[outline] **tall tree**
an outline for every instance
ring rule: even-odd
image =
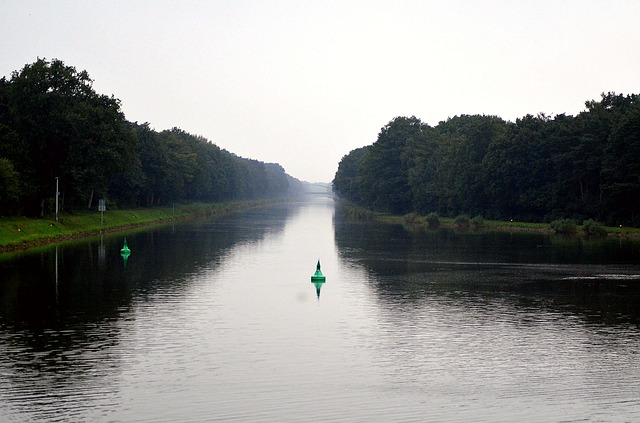
[[[628,98],[629,102],[619,119],[615,124],[608,138],[604,151],[604,158],[602,166],[602,177],[606,200],[606,207],[610,212],[610,219],[617,224],[640,226],[640,95]]]
[[[377,209],[397,213],[405,213],[412,210],[413,200],[412,192],[409,183],[409,170],[412,165],[410,146],[420,143],[425,135],[425,126],[416,116],[409,117],[397,117],[380,130],[377,141],[373,144],[364,158],[362,165],[362,170],[359,175],[363,201]]]
[[[356,203],[362,203],[362,199],[360,193],[360,188],[358,183],[359,179],[359,174],[362,163],[370,147],[368,146],[353,150],[342,158],[340,162],[332,184],[335,192],[342,197]]]
[[[493,218],[512,218],[523,220],[548,221],[559,218],[572,218],[578,220],[593,218],[609,223],[639,225],[640,213],[639,96],[609,93],[602,95],[602,100],[586,102],[587,110],[575,117],[562,114],[552,117],[541,113],[536,116],[527,115],[513,123],[491,116],[459,116],[440,123],[433,128],[420,124],[416,118],[396,118],[383,128],[377,141],[373,145],[348,153],[340,163],[334,181],[334,190],[342,197],[374,209],[399,213],[414,211],[425,213],[436,211],[444,215],[479,214]]]
[[[506,124],[502,119],[494,116],[468,115],[450,118],[446,122],[442,122],[435,128],[438,135],[438,156],[436,164],[437,171],[435,181],[438,193],[438,211],[447,215],[465,214],[486,214],[491,207],[485,188],[483,177],[483,161],[492,142],[502,135],[506,130]]]
[[[25,141],[35,174],[33,185],[36,191],[30,211],[43,213],[45,200],[52,196],[55,177],[60,177],[67,207],[91,206],[96,191],[106,195],[111,174],[128,166],[132,158],[135,139],[129,131],[117,99],[96,93],[92,87],[92,81],[86,71],[78,71],[59,60],[38,59],[35,63],[27,65],[21,70],[13,73],[10,82],[9,95],[10,103],[9,112],[14,130]]]

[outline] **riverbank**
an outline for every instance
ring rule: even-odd
[[[57,222],[54,218],[41,218],[37,219],[21,217],[11,218],[0,218],[0,253],[28,248],[62,241],[105,233],[126,230],[142,226],[158,224],[166,221],[187,219],[202,216],[215,218],[257,207],[267,205],[273,201],[244,201],[217,203],[199,203],[181,204],[165,207],[118,210],[108,210],[102,215],[98,212],[92,212],[68,214],[62,214]]]
[[[350,205],[343,205],[343,211],[346,216],[358,220],[372,220],[390,223],[401,224],[407,227],[419,229],[433,228],[437,227],[444,228],[450,228],[466,230],[520,231],[525,232],[536,232],[548,234],[554,234],[555,232],[549,223],[543,223],[523,222],[488,220],[480,219],[479,220],[471,219],[461,222],[454,218],[437,217],[437,224],[434,225],[429,223],[429,217],[420,215],[413,213],[406,215],[393,215],[386,213],[375,212]],[[611,237],[623,237],[636,238],[640,239],[640,228],[626,227],[609,227],[603,226],[604,230],[604,235]],[[580,225],[577,225],[575,235],[584,236],[589,236]]]
[[[439,218],[439,227],[474,230],[514,231],[523,232],[535,232],[547,234],[556,234],[556,231],[547,223],[484,220],[480,223],[476,224],[470,222],[462,224],[458,223],[455,218]],[[415,227],[428,228],[430,227],[424,216],[415,217],[384,215],[377,215],[376,220],[398,223]],[[640,239],[640,228],[622,227],[608,227],[604,226],[604,231],[603,236],[616,237],[627,237]],[[580,225],[577,225],[576,231],[566,235],[587,236],[595,236],[584,231]]]

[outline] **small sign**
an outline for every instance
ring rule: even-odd
[[[106,211],[106,207],[104,198],[99,200],[98,210],[101,212],[102,212]]]

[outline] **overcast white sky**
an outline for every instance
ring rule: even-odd
[[[240,156],[281,164],[290,175],[306,181],[332,181],[340,159],[351,150],[375,142],[379,129],[396,116],[415,116],[432,125],[460,114],[494,114],[512,121],[527,114],[576,114],[583,110],[585,100],[599,99],[602,92],[640,94],[640,0],[527,1],[523,0],[490,1],[472,0],[413,1],[397,0],[204,1],[0,0],[0,76],[6,76],[39,58],[56,58],[90,74],[97,92],[119,98],[128,121],[148,122],[158,131],[174,126],[203,137]]]

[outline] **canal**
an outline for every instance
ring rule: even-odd
[[[330,196],[316,195],[211,221],[180,222],[133,232],[113,234],[0,256],[0,421],[102,421],[151,422],[164,421],[359,422],[640,421],[640,242],[631,240],[567,238],[527,233],[411,229],[399,225],[349,221]],[[326,281],[318,292],[310,280],[319,259]],[[120,253],[125,237],[131,253],[125,261]]]

